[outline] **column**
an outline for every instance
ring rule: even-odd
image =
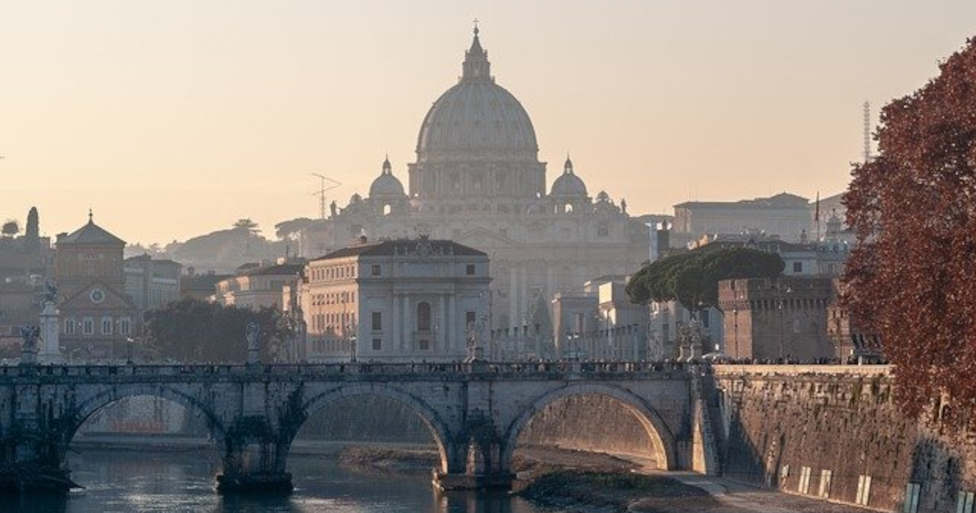
[[[464,330],[459,329],[459,323],[463,322],[463,318],[457,310],[457,292],[455,291],[449,295],[449,322],[450,330],[448,333],[448,341],[450,349],[453,353],[460,354],[464,353]]]
[[[410,298],[409,294],[403,294],[401,298],[402,316],[401,314],[402,334],[400,349],[402,354],[406,355],[410,353],[413,341],[412,326],[411,320],[409,314],[409,310]]]
[[[518,313],[518,270],[515,264],[513,262],[510,268],[509,301],[509,312],[510,310],[508,326],[504,328],[510,328],[516,326],[519,321],[517,313]]]
[[[400,318],[400,295],[394,292],[392,306],[392,324],[391,328],[392,332],[391,345],[392,353],[401,350],[403,333]],[[365,340],[360,342],[361,343],[367,342]]]
[[[519,325],[522,326],[530,322],[525,317],[529,309],[529,304],[530,298],[528,297],[527,282],[528,281],[527,274],[528,263],[526,262],[520,269],[519,294]]]
[[[446,301],[446,295],[442,294],[438,294],[438,299],[439,332],[436,337],[438,341],[436,350],[434,352],[436,355],[439,351],[442,354],[446,354],[447,350],[447,339],[446,334],[448,330],[448,325]]]

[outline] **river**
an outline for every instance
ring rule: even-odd
[[[294,491],[289,497],[222,497],[213,490],[213,477],[218,469],[215,456],[209,453],[165,453],[159,452],[86,450],[69,456],[68,461],[72,479],[86,488],[63,499],[42,496],[0,497],[0,511],[14,513],[285,513],[536,513],[543,511],[524,500],[501,493],[435,493],[428,474],[397,474],[352,470],[338,466],[333,456],[289,455],[289,470],[293,475]]]

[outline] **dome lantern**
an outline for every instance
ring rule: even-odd
[[[392,173],[392,167],[387,155],[382,165],[381,174],[371,183],[369,194],[369,198],[382,198],[401,197],[405,196],[403,185]]]

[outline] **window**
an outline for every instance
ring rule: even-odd
[[[417,306],[417,331],[431,331],[431,308],[429,303],[425,302],[420,302]]]
[[[373,264],[371,267],[371,275],[374,276],[381,276],[381,266],[378,264]]]
[[[811,468],[807,466],[803,466],[801,469],[801,473],[797,491],[801,494],[808,494],[809,488],[809,484],[811,472]]]
[[[112,318],[110,317],[103,317],[101,321],[101,334],[105,335],[109,335],[113,333]]]
[[[382,312],[372,312],[371,317],[371,323],[373,331],[382,331]]]
[[[122,317],[119,322],[119,326],[120,334],[125,335],[129,335],[130,331],[130,319],[127,317]]]
[[[382,348],[382,339],[378,338],[373,338],[372,341],[372,350],[375,351],[380,351]]]
[[[597,236],[600,237],[607,237],[609,234],[609,227],[607,223],[600,223],[598,226],[597,232]]]
[[[94,335],[94,321],[91,317],[87,317],[83,319],[82,326],[82,330],[84,335]]]
[[[973,513],[974,509],[974,492],[959,491],[958,493],[956,513]]]
[[[66,319],[65,324],[64,333],[67,335],[75,335],[75,326],[76,324],[74,319]]]
[[[819,490],[818,496],[822,498],[829,498],[830,488],[831,487],[832,471],[825,469],[821,471]]]
[[[795,274],[802,273],[803,269],[803,267],[802,262],[793,262],[793,273]]]
[[[865,506],[869,504],[871,481],[871,476],[867,475],[859,475],[856,499],[856,504]]]
[[[903,506],[903,513],[917,513],[920,491],[920,483],[908,483],[906,486],[906,491]]]
[[[421,339],[419,342],[419,349],[421,350],[425,350],[425,351],[430,349],[430,344],[429,340],[425,339]]]
[[[467,264],[466,267],[466,275],[470,276],[475,274],[475,265],[473,264]]]
[[[704,309],[700,311],[701,323],[703,328],[709,328],[710,324],[710,320],[709,311],[705,309]]]
[[[472,311],[467,311],[465,314],[465,327],[469,328],[473,327],[476,321],[476,313]]]

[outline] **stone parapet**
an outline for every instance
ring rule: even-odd
[[[804,364],[796,365],[721,364],[711,366],[714,376],[731,377],[738,375],[761,376],[791,376],[814,375],[844,375],[869,377],[893,375],[894,366],[890,365],[814,365]]]

